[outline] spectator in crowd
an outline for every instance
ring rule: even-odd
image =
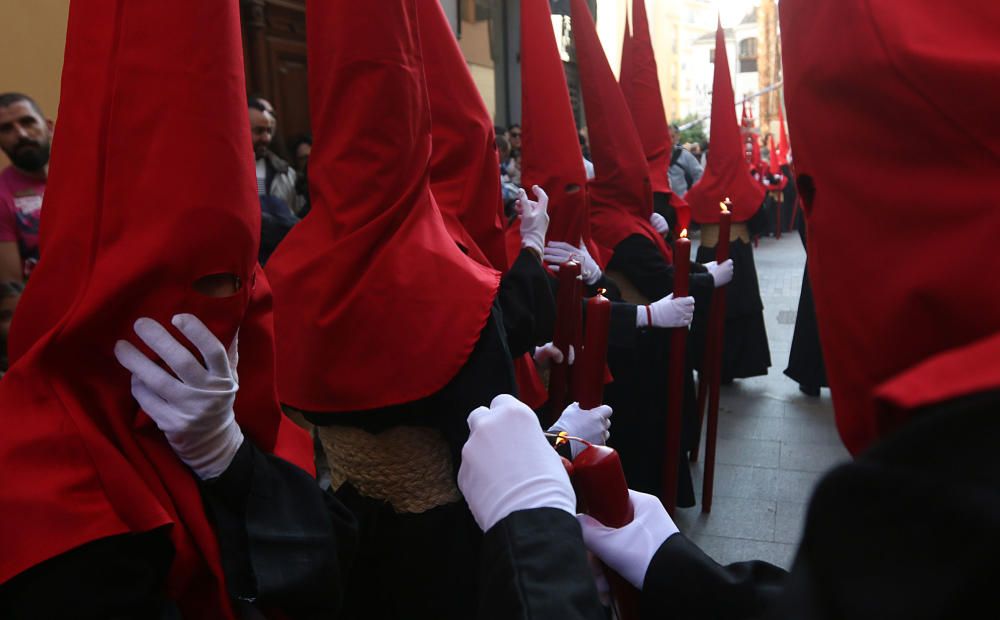
[[[312,148],[312,139],[311,135],[303,135],[294,139],[291,143],[291,151],[294,158],[297,177],[296,180],[296,190],[298,197],[299,205],[298,216],[303,219],[308,213],[311,207],[308,183],[308,163]]]
[[[37,103],[26,95],[18,93],[0,94],[0,148],[12,163],[0,175],[0,281],[23,281],[38,258],[39,248],[39,222],[47,178],[53,123],[45,117]]]
[[[522,146],[521,140],[522,132],[522,127],[518,124],[512,124],[508,129],[507,136],[510,142],[512,154],[513,158],[520,154]]]
[[[268,196],[282,200],[293,214],[299,213],[300,206],[296,189],[297,174],[294,169],[271,149],[276,127],[276,118],[273,112],[273,107],[265,100],[258,98],[250,98],[248,104],[252,141],[256,162],[258,196]]]
[[[586,173],[586,178],[589,180],[594,179],[596,175],[594,165],[591,160],[591,156],[589,144],[587,136],[585,132],[581,130],[578,134],[582,155],[583,153],[583,161]]]
[[[678,125],[671,125],[671,138],[674,144],[669,172],[670,187],[677,196],[683,197],[687,192],[702,176],[703,168],[696,157],[688,151],[679,143],[680,132]]]
[[[503,134],[496,134],[496,140],[500,163],[500,172],[502,195],[504,206],[504,211],[507,218],[512,219],[515,215],[515,205],[519,197],[519,187],[512,181],[504,163],[510,159],[511,148],[509,140]]]
[[[8,282],[0,282],[0,378],[5,373],[8,367],[7,346],[7,342],[9,331],[15,308],[20,298],[23,287],[20,281],[12,281]]]

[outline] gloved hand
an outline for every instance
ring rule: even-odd
[[[608,528],[588,515],[577,515],[582,528],[584,541],[587,548],[607,565],[637,588],[642,589],[647,569],[655,554],[666,540],[679,531],[657,497],[629,490],[634,513],[633,521],[622,528]]]
[[[575,515],[576,499],[566,471],[559,456],[549,443],[540,428],[535,413],[526,405],[509,395],[500,395],[493,399],[489,408],[481,407],[472,412],[468,419],[471,434],[462,451],[462,462],[458,475],[458,484],[478,525],[485,532],[514,511],[545,507],[556,508]]]
[[[566,408],[554,425],[548,431],[552,433],[566,432],[569,436],[583,439],[593,444],[604,445],[610,436],[610,431],[612,410],[610,406],[604,405],[589,410],[581,409],[578,403],[574,402]],[[586,448],[586,445],[576,441],[570,442],[573,459]]]
[[[550,240],[542,257],[552,272],[559,272],[559,266],[568,261],[573,260],[581,264],[581,275],[584,282],[588,285],[593,285],[600,279],[603,274],[599,266],[589,253],[582,239],[580,245],[574,248],[570,243]]]
[[[530,200],[526,192],[521,188],[519,198],[515,208],[521,219],[520,232],[522,240],[521,248],[529,248],[535,251],[540,258],[543,254],[544,243],[550,219],[547,213],[548,197],[542,188],[536,185],[531,188],[538,201]]]
[[[674,298],[673,293],[647,306],[637,306],[637,327],[645,327],[651,324],[652,327],[663,328],[686,327],[690,325],[693,318],[695,306],[695,301],[693,297]]]
[[[714,261],[704,264],[711,275],[713,276],[715,288],[727,285],[732,279],[734,274],[734,268],[732,259],[727,259],[721,265]]]
[[[536,348],[533,357],[534,361],[539,368],[544,370],[550,368],[553,363],[560,364],[563,362],[564,358],[562,351],[551,342]],[[569,365],[572,366],[575,360],[574,346],[570,345],[569,350]]]
[[[669,233],[669,225],[666,219],[661,215],[657,213],[653,213],[650,218],[650,222],[656,230],[662,237]]]
[[[228,468],[243,441],[243,435],[235,419],[233,408],[238,387],[235,365],[237,344],[235,339],[229,351],[199,319],[189,314],[178,314],[170,321],[201,353],[207,367],[161,325],[152,319],[139,318],[133,328],[139,337],[174,372],[173,376],[156,364],[129,342],[121,340],[115,344],[114,353],[119,362],[132,373],[131,390],[136,400],[163,433],[177,456],[203,480],[219,476]]]

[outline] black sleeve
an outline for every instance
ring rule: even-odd
[[[166,528],[145,533],[118,535],[91,542],[46,561],[16,576],[0,586],[0,618],[100,618],[117,619],[148,618],[153,620],[179,618],[179,613],[174,605],[164,597],[164,586],[174,554]]]
[[[662,545],[650,563],[643,586],[642,603],[642,618],[674,618],[678,619],[715,618],[737,619],[754,617],[766,609],[781,592],[781,585],[787,573],[778,567],[762,562],[744,562],[722,567],[681,534],[674,534]]]
[[[207,509],[214,522],[230,595],[237,600],[254,601],[262,608],[276,608],[294,617],[319,613],[336,614],[343,597],[343,585],[357,545],[357,526],[353,517],[334,496],[321,490],[311,475],[280,458],[262,453],[249,441],[244,441],[231,465],[220,477],[203,483],[202,490]]]
[[[485,534],[481,557],[479,620],[525,620],[529,619],[574,620],[605,620],[606,614],[599,601],[593,577],[587,560],[580,527],[575,518],[562,510],[545,508],[515,512],[498,523]]]
[[[535,254],[531,250],[522,249],[512,266],[502,277],[499,298],[508,345],[512,358],[515,359],[532,350],[536,346],[551,340],[555,316],[555,302],[550,285],[550,277]]]
[[[1000,430],[1000,392],[994,391],[963,397],[915,412],[906,424],[853,461],[834,469],[821,480],[810,503],[802,539],[790,574],[758,561],[721,567],[680,534],[664,542],[648,568],[643,590],[643,618],[759,618],[788,620],[981,617],[983,609],[998,609],[995,588],[996,559],[1000,552],[1000,500],[1000,453],[995,449]]]

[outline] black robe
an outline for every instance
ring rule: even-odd
[[[736,378],[743,378],[766,375],[771,364],[770,352],[763,315],[763,304],[761,299],[752,246],[738,238],[730,243],[730,256],[734,265],[734,277],[728,286],[721,374],[721,379],[725,384]],[[694,355],[695,368],[700,371],[707,338],[707,319],[709,312],[708,304],[698,304],[696,308],[696,317],[693,327],[690,347]],[[697,260],[700,264],[715,261],[715,248],[700,246],[697,252]]]
[[[347,482],[335,494],[356,515],[360,525],[360,548],[348,584],[342,618],[373,620],[381,618],[422,618],[466,620],[476,605],[479,557],[482,534],[464,501],[440,506],[418,514],[399,514],[386,502],[361,495]],[[349,425],[375,434],[395,426],[424,426],[440,430],[450,449],[455,476],[461,463],[461,450],[469,436],[467,417],[478,406],[488,406],[495,396],[506,393],[518,395],[512,359],[528,351],[550,330],[555,312],[546,272],[532,252],[523,249],[509,271],[503,276],[490,318],[464,367],[443,389],[423,399],[375,410],[329,414],[306,414],[307,420],[318,425]]]
[[[826,375],[810,282],[807,262],[804,268],[800,297],[789,357],[788,366],[783,373],[797,382],[805,389],[817,390],[828,385]],[[799,231],[804,247],[806,243],[804,222],[799,221]]]
[[[668,539],[654,557],[645,578],[643,618],[773,618],[810,620],[831,618],[898,619],[994,617],[999,609],[995,587],[996,559],[1000,553],[1000,451],[996,450],[1000,429],[1000,391],[964,397],[925,409],[903,427],[851,463],[835,468],[819,483],[809,506],[803,537],[790,574],[762,562],[739,563],[723,567],[712,561],[680,534]]]
[[[344,579],[353,561],[357,544],[357,525],[352,515],[330,494],[321,491],[312,476],[280,458],[260,452],[246,439],[228,468],[219,478],[201,483],[205,511],[213,521],[218,538],[227,588],[238,609],[253,605],[262,610],[279,610],[291,618],[336,617],[344,595]],[[161,529],[144,533],[113,536],[88,543],[29,569],[0,586],[0,618],[150,618],[180,618],[176,605],[166,598],[163,588],[174,554],[168,533]]]
[[[616,315],[613,308],[611,337],[609,343],[608,362],[615,381],[606,387],[605,400],[615,411],[609,444],[619,452],[630,488],[662,496],[666,432],[667,385],[670,369],[670,330],[650,328],[636,329],[635,306],[629,304],[626,310]],[[666,262],[655,245],[640,235],[632,235],[617,245],[608,269],[623,273],[641,294],[652,301],[659,300],[674,291],[674,266]],[[685,373],[685,391],[682,414],[681,455],[697,446],[699,433],[693,373],[689,367]],[[708,305],[714,285],[712,277],[699,265],[692,264],[690,290],[698,305]],[[677,506],[693,506],[695,499],[688,460],[682,456],[679,465]]]

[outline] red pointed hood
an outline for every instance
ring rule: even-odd
[[[663,239],[649,222],[652,212],[652,191],[645,154],[627,105],[600,43],[592,16],[584,0],[571,0],[574,39],[587,118],[587,123],[596,176],[589,184],[591,200],[591,227],[594,240],[609,253],[625,238],[637,234],[645,236],[655,243],[669,261],[671,254]]]
[[[708,161],[703,176],[684,197],[691,207],[693,220],[702,223],[717,223],[721,210],[719,204],[728,197],[733,201],[733,222],[747,221],[759,208],[763,199],[764,190],[750,175],[746,161],[740,129],[735,117],[735,101],[726,49],[724,32],[720,23],[717,29],[710,144]]]
[[[521,33],[522,119],[522,182],[528,192],[533,185],[541,186],[549,195],[550,224],[547,235],[548,240],[561,241],[578,245],[581,238],[590,239],[589,210],[586,175],[562,61],[553,34],[551,15],[547,0],[521,0]]]
[[[488,318],[500,274],[465,255],[448,233],[430,189],[431,123],[415,0],[371,0],[367,2],[309,1],[308,12],[310,106],[316,145],[310,159],[310,189],[314,204],[310,215],[288,235],[266,266],[275,294],[279,387],[282,401],[300,410],[322,412],[367,410],[416,400],[437,392],[454,377],[467,360]]]
[[[847,447],[856,454],[927,407],[961,396],[1000,389],[1000,291],[991,276],[1000,270],[996,241],[1000,218],[996,195],[996,171],[1000,163],[999,90],[987,87],[1000,72],[1000,49],[996,42],[1000,4],[965,0],[953,2],[873,3],[860,0],[783,0],[780,5],[786,98],[790,128],[795,138],[795,169],[808,225],[809,269],[839,431]],[[857,149],[844,135],[861,135],[880,149]],[[858,170],[878,170],[877,182],[857,183]],[[887,277],[869,278],[873,265],[887,265]],[[945,193],[926,191],[928,177]],[[864,312],[858,313],[857,300],[864,300]]]
[[[672,142],[666,118],[645,8],[645,0],[633,0],[632,5],[633,24],[630,37],[629,26],[626,22],[626,34],[623,45],[620,85],[642,144],[648,165],[651,185],[654,192],[671,193],[668,176],[672,149]]]
[[[768,135],[769,151],[769,155],[768,170],[771,175],[776,175],[781,173],[781,156],[780,152],[776,146],[772,135]]]
[[[169,326],[170,316],[185,311],[201,317],[224,343],[230,341],[252,306],[260,219],[247,113],[238,3],[179,0],[172,3],[74,0],[70,6],[58,133],[55,139],[42,232],[42,259],[25,292],[11,334],[12,367],[0,384],[0,418],[5,430],[0,442],[0,582],[40,562],[98,538],[168,527],[175,554],[166,589],[186,617],[232,617],[214,533],[205,513],[196,480],[130,395],[129,376],[111,353],[116,339],[135,339],[131,329],[137,317],[151,317]],[[235,413],[246,435],[265,451],[275,449],[282,418],[277,408],[250,407],[241,399]],[[207,298],[191,287],[202,276],[226,273],[240,279],[240,292],[228,298]],[[267,386],[269,365],[245,358],[239,369],[244,381]],[[260,346],[259,332],[248,327],[247,346]]]
[[[425,2],[418,6],[419,26],[432,119],[431,189],[451,235],[470,255],[484,265],[503,271],[509,266],[502,224],[503,210],[499,171],[499,162],[492,120],[472,77],[440,2]]]

